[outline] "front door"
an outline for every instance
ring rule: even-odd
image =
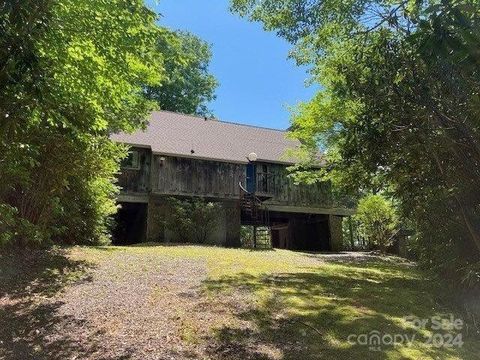
[[[256,167],[254,163],[248,163],[247,166],[246,175],[246,179],[247,191],[251,193],[254,193],[256,189],[255,190],[256,180]]]

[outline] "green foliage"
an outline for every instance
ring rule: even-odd
[[[90,143],[79,156],[76,160],[81,162],[83,166],[77,169],[76,173],[68,179],[68,188],[59,199],[62,206],[58,215],[58,222],[62,227],[61,232],[54,238],[58,242],[73,244],[105,244],[110,242],[110,235],[111,215],[115,214],[117,210],[115,199],[118,193],[118,189],[115,185],[120,159],[124,157],[126,149],[121,145],[113,143],[103,138],[98,138],[95,143]]]
[[[182,200],[175,198],[169,198],[168,201],[170,209],[166,217],[165,224],[166,228],[174,234],[177,241],[182,242],[204,244],[212,242],[211,236],[218,225],[219,213],[222,207],[217,203],[209,202],[201,198],[197,198]]]
[[[370,248],[376,248],[383,252],[386,252],[387,247],[391,245],[398,223],[398,221],[393,204],[383,196],[377,194],[375,195],[368,195],[361,199],[358,204],[357,211],[354,218],[358,224],[358,229],[359,235],[367,240]]]
[[[189,113],[208,113],[205,103],[212,99],[216,81],[206,70],[211,56],[209,47],[193,35],[172,32],[156,25],[157,15],[145,7],[143,0],[28,0],[3,2],[0,6],[0,150],[0,195],[2,244],[13,244],[17,246],[45,244],[51,241],[70,243],[106,243],[109,238],[109,216],[116,211],[115,196],[118,190],[115,184],[119,161],[126,153],[124,147],[110,142],[109,135],[114,132],[135,130],[143,126],[149,112],[157,106]]]
[[[254,230],[253,226],[247,225],[242,225],[240,228],[240,238],[241,246],[247,248],[253,248]]]
[[[210,116],[211,112],[206,105],[215,98],[214,92],[218,84],[214,76],[208,73],[208,66],[212,56],[210,46],[198,37],[188,32],[172,31],[162,27],[157,42],[158,51],[164,56],[163,66],[165,70],[165,77],[160,86],[148,86],[147,91],[148,98],[157,102],[161,109],[188,114],[192,114],[204,116]]]
[[[343,192],[358,195],[381,189],[397,200],[402,216],[413,223],[417,231],[416,250],[422,264],[456,285],[463,284],[471,288],[480,285],[478,266],[480,259],[480,193],[477,185],[480,180],[480,106],[480,57],[478,51],[480,36],[480,5],[477,0],[427,1],[297,0],[232,0],[233,9],[253,20],[262,21],[267,29],[276,31],[296,46],[291,55],[300,63],[310,65],[313,79],[322,85],[322,89],[314,99],[301,105],[293,114],[292,135],[302,141],[304,154],[311,155],[320,144],[325,151],[324,161],[326,165],[319,173],[312,170],[312,158],[297,166],[301,178],[312,177],[329,180]]]
[[[41,244],[45,234],[39,231],[40,230],[27,220],[18,217],[18,210],[14,207],[4,204],[0,204],[0,248],[9,247],[18,239],[28,239],[28,243],[21,244],[23,245],[37,246]]]
[[[156,50],[156,40],[159,35],[155,14],[149,11],[140,0],[124,1],[83,0],[8,1],[0,5],[0,160],[0,203],[2,207],[2,226],[8,226],[2,240],[19,246],[48,242],[52,239],[59,241],[93,243],[106,238],[109,216],[115,209],[114,194],[116,190],[114,179],[119,159],[124,153],[123,147],[113,144],[108,138],[111,131],[131,131],[141,126],[154,104],[143,95],[145,86],[158,84],[162,77],[161,56]]]

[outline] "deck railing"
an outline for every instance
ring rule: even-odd
[[[276,178],[275,174],[271,173],[263,172],[257,172],[256,177],[256,193],[262,195],[271,195],[275,194],[276,190]]]

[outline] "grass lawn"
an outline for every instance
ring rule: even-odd
[[[433,330],[429,322],[424,329],[415,327],[404,318],[410,316],[428,320],[437,315],[446,318],[449,313],[441,287],[425,278],[412,264],[393,257],[381,258],[365,254],[313,254],[280,250],[259,252],[196,246],[139,246],[135,247],[78,247],[41,252],[32,252],[23,256],[0,255],[0,358],[29,359],[259,359],[480,359],[480,340],[469,325],[449,334],[462,333],[463,347],[441,347],[425,344],[431,335],[437,334],[435,339],[451,342],[447,330]],[[362,334],[376,334],[407,337],[410,342],[395,346],[386,344],[371,346],[362,344]]]

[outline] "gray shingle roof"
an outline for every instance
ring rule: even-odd
[[[287,139],[285,131],[225,122],[213,119],[209,119],[165,111],[156,111],[151,114],[148,126],[145,131],[138,131],[132,134],[123,133],[112,135],[113,140],[128,144],[151,148],[153,153],[233,162],[248,163],[247,156],[253,152],[257,154],[259,161],[287,163],[291,163],[295,160],[285,156],[285,150],[298,147],[299,141]]]

